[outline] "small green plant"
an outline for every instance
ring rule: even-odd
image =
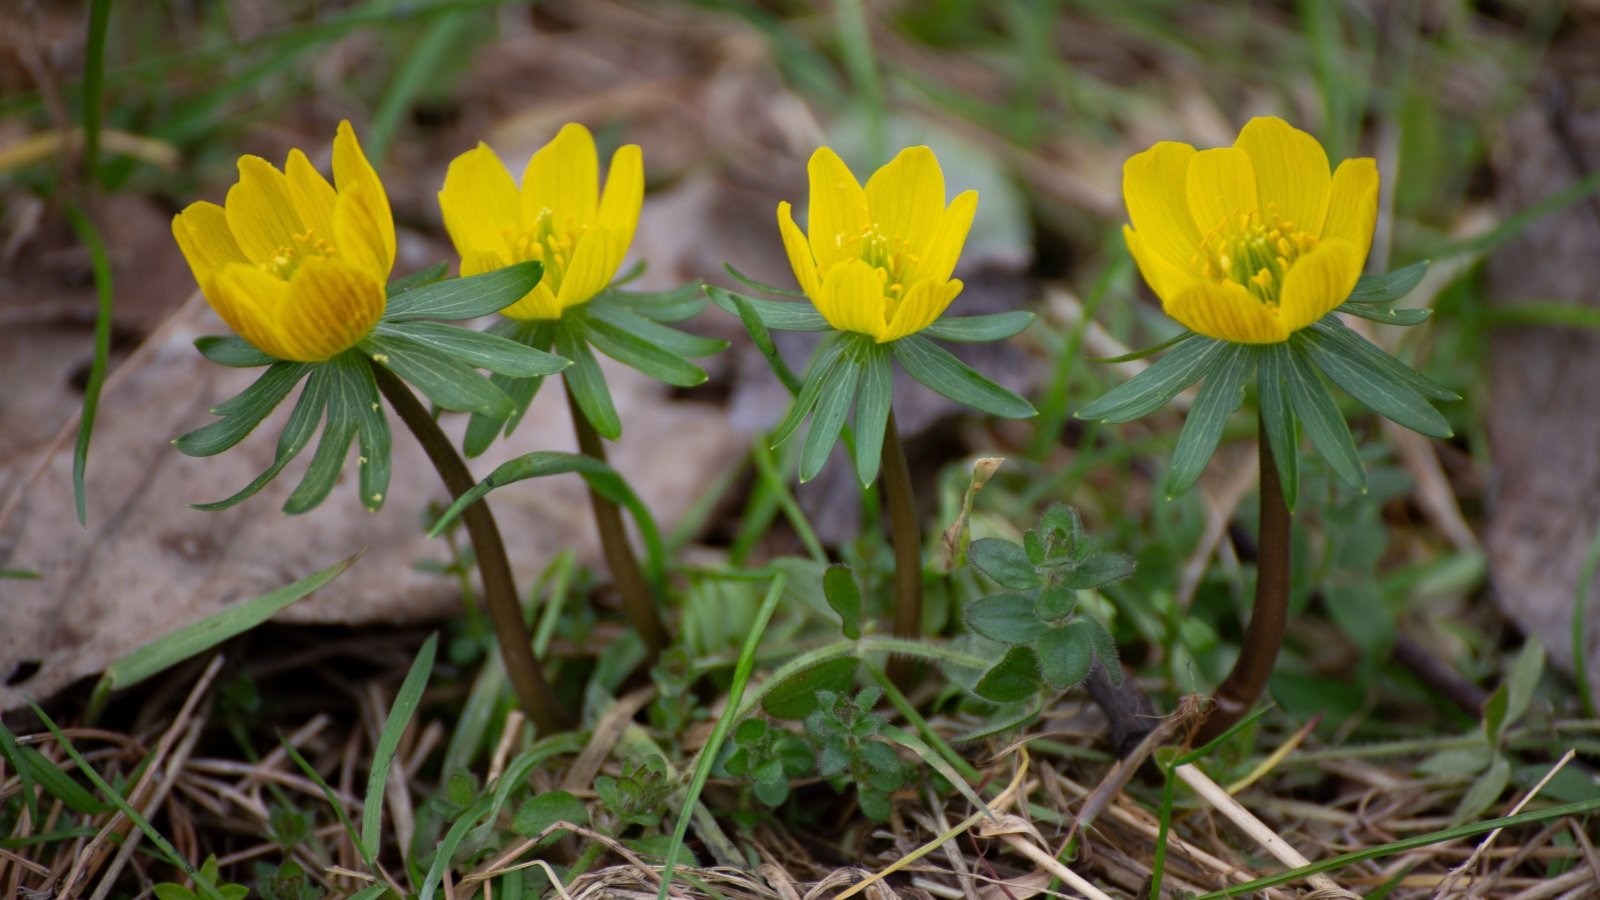
[[[620,776],[600,775],[594,781],[594,789],[605,808],[620,823],[653,827],[659,824],[665,811],[665,801],[679,786],[668,773],[665,760],[660,755],[653,755],[639,761],[625,763]]]
[[[215,855],[211,855],[201,866],[199,872],[201,880],[207,884],[217,885],[215,890],[225,900],[244,900],[250,893],[249,887],[244,885],[218,883],[218,861]],[[166,882],[154,885],[152,892],[158,900],[199,900],[203,895],[188,887],[172,882]]]
[[[810,746],[800,737],[782,728],[770,726],[766,720],[754,718],[741,722],[733,734],[734,748],[722,766],[728,775],[749,777],[753,783],[753,793],[758,800],[770,807],[778,807],[788,797],[790,781],[814,771],[817,765],[817,758]]]
[[[886,821],[892,808],[891,794],[906,782],[907,772],[895,748],[877,737],[887,723],[884,717],[872,712],[882,694],[879,688],[871,686],[859,690],[853,697],[828,691],[817,691],[818,706],[805,720],[807,732],[820,747],[817,763],[817,773],[841,790],[847,784],[854,782],[861,811],[875,821]]]
[[[1081,519],[1074,509],[1058,504],[1046,509],[1037,528],[1027,532],[1021,545],[995,537],[975,540],[968,550],[970,564],[1007,591],[980,598],[966,608],[966,625],[982,637],[1010,646],[1003,658],[983,675],[974,689],[981,697],[1002,703],[1027,699],[1043,689],[1058,691],[1080,685],[1097,659],[1113,680],[1121,680],[1115,645],[1109,631],[1091,616],[1079,614],[1078,591],[1098,588],[1131,575],[1136,565],[1127,554],[1093,551],[1085,539]]]

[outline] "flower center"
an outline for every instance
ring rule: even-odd
[[[261,269],[285,281],[289,279],[305,259],[312,257],[332,258],[338,252],[328,241],[317,234],[314,228],[308,228],[305,233],[292,235],[292,243],[278,248],[268,260],[259,264]]]
[[[907,238],[899,235],[888,235],[875,222],[856,234],[842,233],[836,236],[836,245],[851,252],[874,268],[883,287],[886,300],[885,321],[892,320],[896,309],[905,292],[904,278],[919,260]]]
[[[502,232],[511,249],[514,262],[537,260],[543,264],[544,270],[541,282],[553,291],[558,293],[566,266],[570,263],[577,239],[587,230],[587,226],[580,226],[575,229],[557,230],[555,213],[548,207],[539,212],[531,229],[520,231],[509,225]]]
[[[1268,204],[1265,222],[1262,213],[1240,211],[1226,217],[1206,235],[1191,260],[1191,264],[1206,277],[1218,282],[1234,282],[1244,287],[1263,304],[1277,306],[1285,275],[1296,260],[1318,246],[1318,237],[1298,229],[1295,223],[1279,218],[1274,204]]]

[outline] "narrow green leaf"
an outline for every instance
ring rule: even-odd
[[[861,593],[853,573],[847,565],[832,565],[825,570],[823,580],[824,595],[829,605],[841,619],[843,636],[850,640],[860,639]]]
[[[1035,602],[1032,596],[1016,593],[1002,593],[981,598],[970,603],[963,614],[968,627],[979,635],[1005,644],[1024,645],[1032,643],[1039,635],[1043,626],[1035,611]]]
[[[388,284],[386,290],[387,299],[392,299],[402,294],[414,289],[434,284],[444,279],[449,270],[449,264],[442,261],[431,266],[395,280]]]
[[[469,458],[477,456],[484,452],[500,434],[510,435],[522,419],[544,381],[543,377],[516,378],[495,374],[490,379],[492,384],[506,394],[513,404],[513,412],[505,419],[477,414],[471,415],[464,440],[464,449]],[[554,338],[554,326],[544,322],[518,320],[503,317],[487,329],[488,333],[508,339],[536,350],[544,351],[550,347]]]
[[[85,478],[89,450],[101,392],[109,363],[110,345],[114,296],[110,263],[100,231],[76,206],[68,206],[68,216],[78,236],[89,252],[97,299],[92,360],[84,391],[74,452],[73,479],[76,515],[81,525],[86,524],[86,497]],[[95,171],[94,141],[98,139],[99,110],[85,108],[87,139],[90,143],[88,156],[91,174]],[[91,31],[98,25],[102,38],[111,3],[97,0],[92,4]],[[91,82],[100,77],[93,74]],[[98,52],[91,46],[91,54]]]
[[[852,656],[830,659],[800,670],[764,691],[760,701],[764,712],[775,719],[796,720],[803,719],[818,707],[816,694],[820,691],[847,693],[854,685],[859,660]]]
[[[1287,343],[1277,343],[1254,348],[1257,359],[1258,397],[1260,424],[1267,438],[1272,458],[1275,464],[1287,508],[1294,512],[1298,494],[1298,433],[1290,399],[1291,351]]]
[[[268,366],[279,360],[257,349],[242,338],[232,335],[210,335],[197,338],[194,343],[198,351],[210,361],[233,368],[250,368]]]
[[[1166,492],[1169,499],[1187,491],[1196,481],[1214,452],[1228,418],[1242,403],[1245,383],[1254,365],[1254,355],[1249,346],[1229,343],[1213,366],[1187,415],[1174,452],[1166,483]]]
[[[122,690],[169,669],[263,623],[279,612],[329,583],[350,567],[360,557],[357,553],[303,579],[235,605],[163,636],[119,658],[106,667],[101,680],[111,691]]]
[[[1425,260],[1384,274],[1374,275],[1362,275],[1346,302],[1361,304],[1379,304],[1397,301],[1407,295],[1421,282],[1429,266],[1429,262]]]
[[[364,395],[361,379],[371,377],[364,359],[352,358],[353,354],[338,357],[323,364],[319,370],[329,375],[327,414],[317,448],[300,483],[285,502],[282,510],[289,515],[301,514],[314,508],[324,500],[336,484],[364,414]]]
[[[857,395],[854,424],[855,436],[854,454],[857,476],[864,488],[871,485],[877,478],[882,460],[882,449],[893,401],[893,366],[889,352],[882,345],[870,344],[865,347],[862,363],[862,377]]]
[[[832,376],[822,386],[802,448],[799,466],[800,482],[805,483],[814,478],[822,469],[836,444],[855,397],[862,370],[852,354],[846,353],[841,359],[841,364],[835,367]]]
[[[180,436],[172,443],[184,454],[196,457],[215,455],[235,446],[247,436],[279,405],[310,370],[310,366],[303,363],[278,361],[274,363],[247,388],[212,410],[220,419]]]
[[[1090,362],[1113,364],[1118,364],[1143,359],[1169,349],[1185,341],[1197,336],[1195,332],[1184,330],[1173,337],[1156,345],[1112,357],[1091,357]]]
[[[518,301],[536,287],[542,274],[542,264],[536,261],[527,261],[478,275],[441,281],[412,288],[391,297],[383,317],[385,322],[398,322],[423,318],[447,320],[461,320],[475,318],[496,312]]]
[[[280,435],[273,463],[242,490],[223,500],[207,503],[191,504],[193,508],[205,511],[218,511],[230,508],[256,494],[279,474],[287,464],[305,448],[316,433],[328,400],[330,374],[318,366],[312,373]]]
[[[1077,418],[1115,423],[1127,422],[1141,417],[1162,407],[1183,390],[1207,374],[1211,367],[1217,364],[1227,343],[1198,335],[1177,344],[1163,358],[1076,413]]]
[[[664,323],[680,322],[694,317],[704,310],[707,302],[699,283],[693,282],[665,291],[624,291],[617,288],[628,282],[626,278],[613,282],[612,286],[590,301],[591,307],[600,304],[621,306],[653,322]]]
[[[735,294],[730,295],[743,325],[772,370],[792,395],[798,395],[801,390],[802,382],[794,373],[783,359],[768,329],[747,298]]]
[[[590,318],[601,321],[641,339],[671,354],[681,357],[705,357],[719,352],[729,347],[729,341],[703,337],[669,327],[636,312],[620,302],[602,303],[597,299],[585,305],[584,311]],[[703,296],[697,290],[695,297],[699,302],[704,303]]]
[[[58,800],[74,811],[86,815],[98,815],[115,807],[98,800],[55,763],[34,748],[17,744],[15,735],[0,723],[0,755],[17,774],[25,803],[31,815],[37,815],[34,785],[41,787],[48,796]]]
[[[622,434],[622,425],[599,364],[584,338],[572,328],[561,327],[556,330],[555,341],[557,352],[574,362],[572,367],[563,373],[565,383],[580,411],[602,437],[614,441]]]
[[[704,290],[713,303],[726,311],[737,314],[737,304],[733,301],[733,296],[741,296],[760,317],[764,325],[770,329],[784,331],[826,331],[831,327],[810,302],[780,301],[765,300],[738,295],[714,285],[705,285]]]
[[[424,642],[396,696],[373,752],[362,810],[361,841],[366,857],[374,859],[378,856],[383,808],[389,772],[401,738],[415,713],[433,668],[438,636],[435,632]]]
[[[723,269],[734,278],[746,286],[763,293],[779,296],[804,297],[804,292],[795,289],[778,287],[755,279],[741,272],[730,263],[724,262]]]
[[[571,363],[564,358],[493,333],[478,331],[432,321],[420,320],[400,323],[380,323],[373,333],[380,336],[399,335],[443,353],[471,366],[486,369],[497,374],[523,378],[554,374],[567,368]]]
[[[373,332],[358,345],[360,351],[420,391],[431,401],[444,409],[503,417],[510,414],[512,406],[510,399],[472,367],[430,345],[400,334]]]
[[[1011,648],[1001,661],[987,671],[973,689],[979,696],[997,703],[1007,703],[1026,699],[1038,692],[1040,685],[1040,675],[1038,663],[1033,651],[1024,645]]]
[[[679,387],[694,387],[708,379],[703,370],[669,351],[637,335],[584,311],[575,311],[567,314],[567,328],[582,331],[585,338],[597,349],[616,360],[654,379]]]
[[[989,342],[1007,339],[1026,329],[1035,318],[1035,314],[1027,311],[1011,311],[1002,313],[972,316],[945,316],[926,327],[920,333],[929,337],[952,342],[975,343]]]
[[[1312,443],[1341,479],[1355,489],[1364,493],[1366,489],[1365,469],[1346,422],[1321,377],[1291,344],[1283,358],[1286,364],[1288,398],[1295,415]]]
[[[357,435],[359,450],[358,460],[359,486],[362,504],[369,510],[376,511],[382,506],[391,476],[392,464],[392,434],[370,366],[362,366],[358,372],[351,371],[352,386],[358,389],[358,402],[356,406],[359,416]]]
[[[1429,319],[1433,313],[1431,309],[1411,308],[1398,309],[1356,304],[1348,302],[1336,308],[1335,312],[1349,314],[1384,324],[1407,327],[1419,324]]]
[[[1448,401],[1461,400],[1459,395],[1427,378],[1384,351],[1336,319],[1327,319],[1313,325],[1310,332],[1324,336],[1338,351],[1346,354],[1353,362],[1384,373],[1391,378],[1402,382],[1415,391],[1433,399]]]
[[[769,445],[774,448],[782,445],[802,423],[817,403],[823,389],[832,378],[835,368],[847,363],[844,358],[848,343],[842,334],[835,334],[825,338],[817,350],[805,374],[801,388],[784,419],[774,428]]]
[[[911,377],[936,392],[956,402],[990,414],[1008,418],[1027,418],[1036,415],[1036,410],[1028,401],[974,371],[948,352],[915,333],[892,343],[892,349],[895,357]]]
[[[1334,345],[1326,332],[1305,328],[1290,338],[1296,350],[1348,393],[1373,410],[1403,426],[1432,437],[1449,438],[1453,433],[1447,422],[1425,399],[1394,373],[1369,366],[1365,361],[1354,359],[1341,348]]]

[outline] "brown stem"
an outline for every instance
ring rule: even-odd
[[[658,614],[650,591],[631,548],[618,507],[591,487],[588,492],[604,555],[622,599],[624,611],[648,649],[649,660],[653,660],[668,644],[667,632]],[[580,451],[588,457],[603,462],[607,459],[604,443],[576,402],[568,386],[566,396]]]
[[[471,540],[483,585],[486,606],[494,628],[505,667],[521,706],[543,736],[569,728],[572,722],[546,682],[539,662],[532,653],[532,638],[523,619],[517,591],[500,533],[485,498],[466,507],[461,516]],[[374,362],[371,366],[379,388],[396,413],[417,439],[454,499],[473,488],[475,482],[465,464],[435,420],[406,385],[386,368]]]
[[[1290,570],[1290,517],[1265,427],[1259,427],[1258,451],[1260,476],[1259,505],[1260,532],[1256,596],[1252,615],[1234,668],[1215,692],[1213,710],[1197,730],[1195,742],[1202,745],[1219,736],[1244,716],[1264,690],[1275,664],[1286,628]]]
[[[922,610],[922,536],[917,518],[910,472],[894,415],[891,410],[886,427],[882,452],[881,479],[888,508],[895,559],[894,575],[895,603],[893,634],[899,638],[915,639],[921,636]],[[889,676],[898,681],[906,674],[906,662],[899,659],[892,659],[889,666]]]

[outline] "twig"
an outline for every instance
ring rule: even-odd
[[[998,837],[1019,853],[1054,875],[1091,900],[1113,900],[1110,896],[1066,866],[1037,844],[1044,844],[1044,839],[1031,824],[1018,816],[1008,815],[995,822],[983,822],[979,829],[979,835],[987,837]],[[1026,835],[1032,835],[1038,842],[1030,841]]]

